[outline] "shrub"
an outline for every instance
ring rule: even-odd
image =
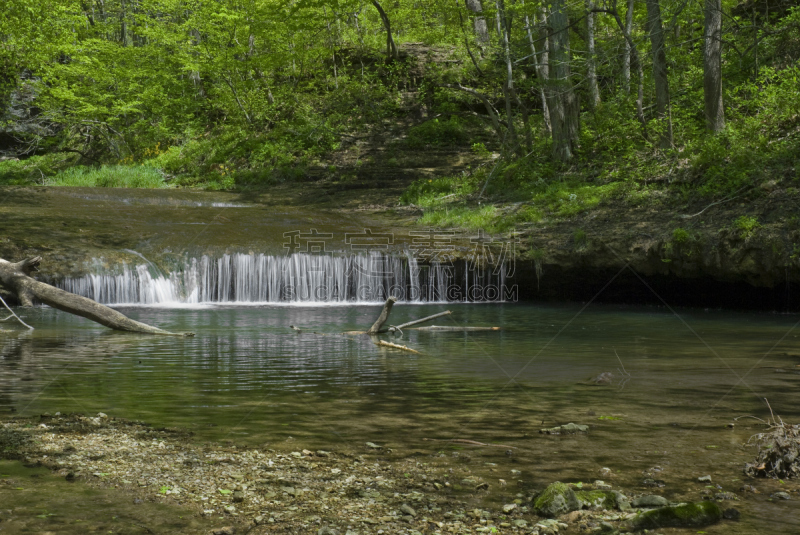
[[[742,215],[734,221],[734,228],[739,230],[742,239],[749,239],[761,225],[755,217]]]

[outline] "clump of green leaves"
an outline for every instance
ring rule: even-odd
[[[761,225],[757,219],[751,216],[742,215],[734,221],[734,228],[738,230],[741,238],[746,240],[753,236],[757,229],[761,227]]]
[[[674,229],[672,235],[672,241],[676,244],[680,244],[685,243],[689,241],[691,237],[690,233],[686,230],[680,227]]]

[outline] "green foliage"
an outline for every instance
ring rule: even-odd
[[[672,235],[672,241],[676,244],[680,244],[688,242],[691,236],[688,231],[682,228],[678,227],[679,228],[674,229]]]
[[[753,236],[757,229],[758,229],[762,226],[756,218],[749,216],[742,215],[735,220],[733,224],[734,228],[738,230],[741,238],[744,239],[748,239]]]
[[[576,229],[573,234],[573,243],[578,250],[585,247],[587,243],[587,235],[585,231],[581,229]]]
[[[142,165],[135,166],[115,165],[104,165],[98,168],[79,166],[69,168],[56,174],[53,178],[48,180],[45,185],[56,186],[91,187],[145,188],[158,188],[167,187],[160,170],[154,167]]]
[[[413,148],[425,148],[429,146],[444,145],[456,145],[464,143],[467,139],[467,133],[463,124],[463,120],[455,116],[449,118],[444,120],[436,119],[432,119],[410,129],[407,137],[405,141],[408,147]]]
[[[44,184],[48,182],[48,177],[51,177],[61,170],[65,169],[74,164],[77,159],[77,155],[73,153],[49,153],[51,154],[33,156],[23,160],[11,159],[0,161],[0,185]]]

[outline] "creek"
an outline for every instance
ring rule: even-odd
[[[0,410],[25,415],[56,412],[105,413],[161,426],[180,426],[193,431],[198,441],[223,441],[283,449],[299,447],[359,451],[367,441],[391,448],[395,457],[465,454],[476,471],[491,479],[493,470],[517,469],[525,486],[539,489],[553,481],[600,480],[599,468],[612,468],[615,487],[643,488],[645,478],[665,482],[662,491],[669,499],[698,499],[706,484],[696,480],[707,473],[723,490],[738,493],[745,479],[742,464],[754,458],[755,450],[742,445],[761,428],[754,419],[733,420],[743,415],[770,416],[764,398],[785,421],[800,421],[798,390],[800,355],[796,316],[602,305],[540,305],[528,303],[403,303],[396,305],[390,322],[396,324],[448,309],[454,312],[438,324],[500,326],[500,332],[444,332],[406,331],[399,341],[422,352],[418,355],[376,347],[368,337],[338,335],[371,324],[380,305],[278,303],[243,306],[210,303],[120,308],[132,318],[175,331],[195,331],[194,339],[110,333],[102,327],[45,307],[25,311],[22,319],[38,327],[36,331],[2,338]],[[780,534],[798,531],[791,502],[772,502],[766,492],[743,503],[747,525]],[[570,422],[590,425],[589,435],[547,436],[538,430]],[[517,449],[477,448],[445,442],[454,438],[509,445]],[[329,336],[294,333],[288,325],[304,326]],[[590,379],[605,371],[614,375],[610,383],[596,384]]]

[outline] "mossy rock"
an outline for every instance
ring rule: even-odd
[[[628,521],[628,526],[632,529],[636,530],[672,527],[702,527],[713,524],[722,519],[723,512],[719,505],[710,501],[690,503],[659,508],[641,513]]]
[[[563,483],[559,482],[554,482],[545,489],[536,499],[534,503],[534,509],[537,515],[548,517],[554,517],[582,508],[575,493],[570,487]]]
[[[584,491],[577,491],[575,494],[580,504],[582,509],[601,510],[609,510],[616,509],[618,506],[616,495],[612,491],[598,490],[588,490]]]

